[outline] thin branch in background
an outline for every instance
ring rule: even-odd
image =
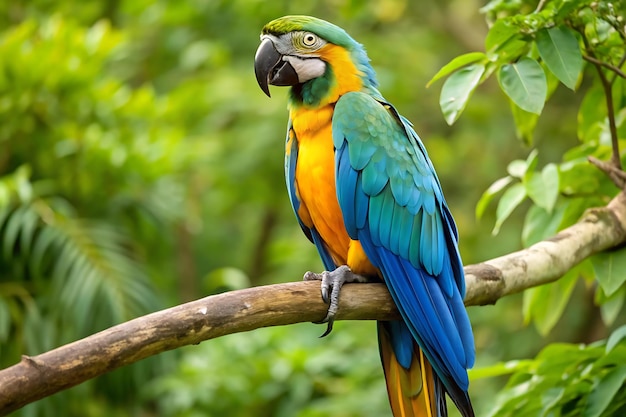
[[[591,163],[605,173],[613,182],[619,189],[626,190],[626,172],[610,163],[600,160],[590,155],[587,160]]]
[[[621,69],[625,62],[626,64],[626,52],[622,57],[620,61],[617,66],[616,66],[619,71],[614,73],[613,77],[610,82],[613,84],[619,75],[623,78],[626,78],[626,73],[624,73]]]
[[[534,13],[539,13],[543,8],[546,2],[546,0],[540,0],[538,4],[536,9],[535,9]]]
[[[624,190],[623,182],[618,179],[621,176],[613,174],[615,170],[622,171],[621,161],[615,115],[612,88],[612,81],[609,81],[606,75],[603,71],[603,67],[610,65],[612,70],[617,69],[621,74],[621,70],[607,63],[597,59],[594,54],[584,33],[581,33],[583,41],[588,53],[583,55],[584,59],[592,63],[596,69],[604,91],[607,110],[607,115],[609,123],[609,129],[611,137],[612,150],[612,154],[610,162],[615,169],[607,170],[601,168],[601,164],[597,164],[598,160],[594,158],[589,158],[590,162],[597,166],[607,173],[611,179],[619,189]]]
[[[614,78],[610,81],[611,85],[618,76],[626,79],[626,73],[621,70],[621,66],[623,65],[626,60],[626,54],[617,66],[611,64],[597,59],[592,56],[587,55],[583,55],[583,59],[595,65],[599,65],[608,69],[614,73]]]

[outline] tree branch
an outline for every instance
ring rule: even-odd
[[[624,75],[619,68],[617,68],[596,58],[593,51],[590,47],[584,32],[582,32],[583,41],[589,54],[583,56],[584,59],[592,63],[596,70],[604,91],[607,110],[607,116],[609,124],[609,129],[611,137],[612,150],[612,154],[610,162],[613,167],[620,171],[622,170],[616,121],[613,96],[612,85],[615,78],[610,81],[604,73],[601,67],[606,66],[619,75]],[[623,184],[621,187],[619,181],[616,181],[616,177],[608,172],[606,172],[620,190],[624,190]],[[620,67],[626,58],[625,54],[620,63]],[[591,159],[590,161],[603,169]]]
[[[20,363],[0,371],[0,415],[5,415],[30,403],[115,369],[165,351],[230,334],[264,327],[322,320],[328,307],[321,301],[318,282],[293,282],[246,289],[212,296],[140,317],[37,356],[23,356]],[[575,265],[593,254],[619,246],[626,242],[626,195],[623,191],[604,208],[591,210],[579,222],[550,239],[538,243],[526,249],[465,268],[467,283],[466,305],[494,304],[501,297],[556,280]],[[347,284],[341,294],[338,320],[387,320],[399,317],[384,284]]]
[[[620,168],[611,163],[600,160],[592,156],[588,156],[588,161],[606,174],[617,187],[621,190],[626,190],[626,172]]]
[[[613,72],[615,77],[620,76],[618,77],[626,78],[626,74],[619,68],[623,65],[625,56],[623,57],[621,63],[616,66],[606,62],[600,60],[592,56],[588,55],[583,55],[583,59],[587,60],[589,62],[606,68]]]

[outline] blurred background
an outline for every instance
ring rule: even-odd
[[[227,290],[302,279],[303,271],[323,269],[315,250],[301,232],[291,211],[283,179],[283,146],[287,121],[285,89],[273,88],[271,101],[257,87],[252,62],[263,24],[284,14],[310,14],[338,24],[365,45],[379,78],[382,94],[412,121],[429,150],[460,231],[463,262],[474,263],[519,249],[523,210],[516,212],[497,237],[491,234],[495,209],[492,205],[479,223],[475,218],[475,205],[483,191],[504,173],[510,160],[526,157],[530,150],[517,140],[507,101],[493,79],[479,88],[459,122],[447,127],[439,109],[440,82],[426,89],[426,82],[455,55],[482,50],[487,27],[478,1],[396,0],[324,0],[313,2],[242,0],[16,0],[0,2],[0,368],[16,363],[22,354],[37,354],[143,314]],[[22,416],[391,416],[379,362],[374,322],[339,322],[330,337],[319,339],[323,326],[304,324],[237,334],[164,354],[117,371],[31,405],[14,414]],[[581,284],[582,302],[568,307],[563,319],[546,339],[523,322],[520,296],[507,297],[494,306],[469,308],[476,336],[478,368],[504,360],[533,357],[544,345],[554,340],[582,342],[604,337],[604,328]],[[540,119],[535,146],[541,149],[541,164],[554,161],[576,141],[577,96],[561,87]],[[471,393],[479,416],[506,379],[483,377],[472,382]]]

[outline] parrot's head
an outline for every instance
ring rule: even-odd
[[[270,22],[262,28],[261,43],[255,55],[255,72],[259,87],[270,97],[269,85],[294,87],[291,94],[308,104],[319,102],[324,97],[340,95],[348,91],[356,91],[364,89],[376,89],[377,85],[374,72],[369,64],[369,60],[362,46],[339,27],[323,20],[307,16],[285,16]]]

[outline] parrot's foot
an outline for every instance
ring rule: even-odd
[[[360,282],[367,282],[368,279],[360,275],[353,273],[347,265],[342,265],[332,271],[325,271],[321,273],[316,273],[309,271],[304,274],[304,281],[316,280],[321,281],[321,293],[323,301],[329,305],[326,317],[320,323],[328,323],[327,330],[319,337],[326,337],[332,330],[335,317],[338,310],[338,301],[341,288],[345,283]]]

